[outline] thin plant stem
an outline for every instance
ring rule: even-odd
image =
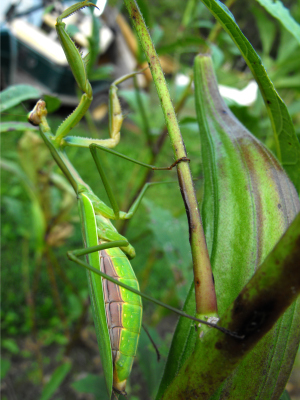
[[[188,162],[182,162],[177,165],[177,171],[180,188],[187,214],[189,225],[189,236],[193,261],[196,302],[196,311],[198,315],[204,314],[212,314],[217,312],[217,304],[210,262],[203,229],[191,173]],[[161,104],[170,138],[174,154],[176,160],[187,156],[182,136],[181,135],[176,115],[161,66],[149,33],[135,0],[125,0],[125,4],[128,10],[131,19],[139,37],[149,65]]]

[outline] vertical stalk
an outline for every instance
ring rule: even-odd
[[[197,314],[212,314],[217,312],[217,305],[209,257],[206,244],[195,192],[190,169],[188,162],[180,162],[177,166],[178,179],[187,214],[189,226],[189,236],[192,253],[194,274],[196,301],[196,310]],[[127,8],[144,50],[153,78],[161,104],[170,138],[174,154],[176,160],[186,156],[186,151],[169,93],[163,72],[151,38],[139,9],[135,0],[124,0]]]

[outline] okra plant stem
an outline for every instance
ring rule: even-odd
[[[188,162],[180,162],[177,166],[178,179],[187,214],[189,225],[190,242],[192,253],[195,285],[196,305],[196,311],[198,315],[207,314],[213,314],[217,312],[217,304],[210,262],[203,229],[194,187],[191,173]],[[174,154],[176,160],[187,156],[185,148],[174,109],[162,69],[148,30],[135,0],[125,0],[125,4],[136,30],[147,59],[153,78],[161,104],[170,138]]]

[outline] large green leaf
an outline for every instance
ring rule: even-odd
[[[265,8],[274,18],[278,19],[281,24],[296,38],[300,45],[300,26],[294,19],[290,14],[289,10],[284,6],[280,0],[272,1],[274,0],[256,0],[259,4]]]
[[[156,205],[148,199],[144,199],[143,201],[148,210],[150,219],[149,228],[153,233],[158,246],[162,249],[171,264],[181,266],[186,270],[188,266],[192,266],[192,258],[189,249],[189,244],[188,231],[186,228],[186,216],[183,214],[175,218],[168,209],[166,210]]]
[[[276,91],[259,57],[248,40],[242,33],[233,16],[226,6],[218,0],[201,0],[209,9],[225,30],[230,36],[240,51],[258,84],[264,100],[272,125],[276,146],[277,157],[284,167],[299,193],[300,191],[300,145],[295,133],[295,130],[290,116],[284,103]]]
[[[16,86],[11,86],[6,89],[0,93],[0,112],[4,112],[6,110],[19,104],[23,101],[31,99],[38,99],[41,95],[41,91],[33,86],[27,85],[14,85]]]
[[[256,18],[256,22],[259,32],[259,36],[262,44],[263,52],[264,55],[269,55],[270,52],[272,48],[273,43],[275,39],[276,33],[276,27],[274,23],[267,18],[266,17],[264,11],[259,8],[254,8],[254,6],[252,11],[254,15]]]
[[[186,226],[187,222],[185,213],[175,218],[168,209],[166,210],[156,205],[148,199],[144,199],[143,201],[146,206],[149,213],[150,220],[149,223],[149,230],[151,230],[154,236],[156,248],[163,252],[168,262],[168,265],[172,268],[180,269],[185,282],[189,282],[192,277],[192,259],[190,251],[188,233]],[[187,291],[186,285],[180,285],[175,292],[178,298],[184,301]]]

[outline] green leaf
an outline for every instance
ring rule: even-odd
[[[255,51],[236,23],[231,13],[224,4],[216,0],[201,0],[209,9],[225,30],[230,36],[240,51],[258,84],[264,100],[272,125],[276,146],[277,157],[284,167],[299,193],[300,191],[300,145],[295,133],[294,127],[286,106],[276,91],[262,63],[260,58]]]
[[[94,70],[91,70],[89,74],[89,79],[90,81],[105,80],[111,79],[112,74],[113,72],[113,68],[115,68],[111,65],[105,65],[107,66],[102,66]]]
[[[1,347],[5,349],[11,353],[14,354],[18,354],[20,350],[15,340],[11,339],[3,339],[1,342]]]
[[[192,265],[192,260],[189,250],[188,232],[186,228],[186,217],[184,214],[178,218],[173,217],[169,210],[166,210],[156,205],[148,199],[144,199],[143,201],[149,212],[150,219],[149,228],[154,233],[156,241],[168,258],[170,263],[175,265],[182,264],[187,268],[187,264]]]
[[[50,400],[65,378],[66,376],[69,372],[71,368],[71,363],[67,362],[56,369],[52,375],[50,380],[45,386],[43,390],[41,395],[40,400]]]
[[[19,178],[31,201],[30,206],[32,219],[32,223],[34,235],[34,240],[36,251],[41,252],[44,247],[44,238],[46,226],[45,217],[35,190],[32,183],[28,177],[19,166],[15,163],[8,160],[0,159],[0,164],[2,168],[14,174]]]
[[[157,46],[160,42],[162,39],[164,35],[164,31],[161,26],[157,23],[151,28],[151,35],[154,45]]]
[[[145,0],[137,0],[137,3],[145,21],[146,25],[151,29],[153,24],[153,19],[149,2]]]
[[[74,389],[81,393],[85,393],[94,394],[95,398],[95,400],[103,400],[108,399],[106,390],[106,386],[105,381],[103,376],[96,375],[92,374],[88,374],[87,376],[80,380],[75,382],[71,385]]]
[[[279,20],[279,21],[285,28],[287,30],[296,38],[300,45],[300,26],[294,19],[290,14],[289,10],[284,6],[280,0],[256,0],[259,4],[265,8],[270,15]]]
[[[34,126],[28,123],[23,122],[19,122],[7,121],[9,122],[4,122],[0,123],[0,132],[9,132],[20,131],[20,132],[29,130],[38,131],[38,127],[34,127]]]
[[[0,93],[0,113],[8,109],[17,105],[23,101],[31,99],[38,99],[41,95],[41,91],[33,86],[27,85],[14,85],[16,86],[11,86],[6,89]]]
[[[183,52],[194,52],[199,50],[199,45],[201,45],[205,44],[205,40],[201,38],[198,36],[189,36],[191,37],[186,37],[179,39],[172,43],[167,45],[163,46],[157,48],[157,52],[159,55],[168,54],[171,52],[175,52],[180,50]]]
[[[162,359],[158,364],[156,353],[153,346],[143,328],[140,333],[139,345],[138,350],[138,365],[143,374],[143,377],[146,382],[147,390],[152,400],[157,390],[163,366]],[[156,330],[152,328],[148,327],[147,328],[154,342],[159,349],[161,349],[162,340]]]
[[[272,45],[275,39],[276,31],[276,27],[274,23],[267,18],[266,17],[264,12],[260,8],[258,9],[253,7],[252,11],[256,18],[256,22],[259,30],[260,38],[262,43],[263,51],[264,54],[267,55],[271,52]]]
[[[298,43],[292,35],[287,31],[283,29],[282,29],[279,46],[278,50],[277,65],[279,62],[279,65],[283,66],[286,64],[290,65],[292,63],[292,67],[296,67],[299,63],[299,59],[298,55],[300,49]]]
[[[190,320],[186,318],[180,318],[173,336],[172,341],[164,371],[157,394],[156,400],[160,399],[165,391],[184,363],[193,351],[196,339],[196,332],[194,323]],[[196,308],[195,299],[194,285],[192,284],[184,305],[183,311],[188,314],[194,316]]]
[[[189,244],[188,231],[186,227],[187,222],[185,213],[176,218],[171,214],[169,210],[166,210],[156,205],[148,199],[144,199],[143,202],[146,206],[148,210],[150,219],[149,228],[153,233],[154,235],[157,248],[161,249],[167,258],[170,264],[180,269],[186,281],[189,282],[192,276],[192,259]],[[183,287],[178,290],[179,298],[184,298],[186,294],[186,289]]]
[[[1,369],[0,374],[0,378],[1,380],[4,379],[9,370],[11,366],[11,362],[8,360],[2,357],[1,356],[0,363],[1,361],[0,367]]]
[[[57,97],[48,95],[44,95],[43,97],[46,103],[47,109],[48,114],[52,113],[57,110],[60,106],[61,104],[61,100]]]
[[[291,399],[288,392],[286,391],[288,390],[284,390],[283,394],[281,395],[280,400],[291,400]]]
[[[294,88],[292,89],[299,88],[300,86],[300,74],[296,74],[290,77],[284,77],[276,79],[276,84],[277,88]]]

